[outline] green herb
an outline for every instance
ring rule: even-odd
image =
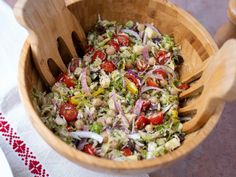
[[[101,132],[103,127],[102,123],[98,122],[94,122],[90,127],[90,131],[95,132],[95,133],[100,134]]]
[[[134,26],[134,22],[132,21],[128,21],[125,26],[129,28],[132,28]]]

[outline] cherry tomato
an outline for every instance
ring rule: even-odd
[[[160,112],[150,118],[149,119],[150,123],[154,125],[161,124],[163,123],[164,116],[162,112]]]
[[[112,73],[116,68],[116,66],[112,63],[114,62],[108,61],[104,62],[102,65],[101,63],[101,67],[105,72],[109,73]]]
[[[94,47],[92,45],[88,45],[86,48],[86,53],[90,53],[94,52]]]
[[[103,61],[107,60],[106,59],[106,54],[102,51],[99,50],[95,51],[95,52],[92,57],[93,62],[94,61],[98,58],[102,60]]]
[[[57,81],[62,82],[64,82],[68,88],[76,86],[75,85],[75,81],[70,77],[66,74],[65,73],[61,73],[61,75],[60,73],[57,79]]]
[[[155,56],[156,59],[159,64],[164,65],[167,61],[168,60],[167,53],[166,51],[160,51],[156,53]]]
[[[155,81],[154,82],[152,78],[147,78],[146,83],[148,86],[154,87],[158,87],[158,85]]]
[[[144,128],[148,123],[149,125],[149,119],[148,119],[143,115],[139,116],[139,117],[136,122],[136,125],[139,130]]]
[[[148,68],[148,64],[143,60],[138,60],[136,64],[137,69],[140,71],[144,71]]]
[[[126,72],[125,77],[135,84],[137,88],[138,86],[138,89],[141,85],[140,86],[140,81],[136,78],[137,77],[132,74],[127,73]]]
[[[91,155],[95,155],[96,150],[95,149],[92,145],[93,144],[86,144],[83,149],[84,152]]]
[[[129,46],[129,37],[125,34],[119,34],[114,37],[118,40],[118,43],[122,46]]]
[[[146,111],[150,108],[151,104],[151,101],[147,100],[144,100],[142,106],[141,111]]]
[[[184,90],[187,90],[190,86],[187,84],[184,83],[179,86],[177,88]]]
[[[159,75],[160,75],[164,78],[163,79],[167,78],[167,73],[164,71],[160,69],[155,70],[153,73]]]
[[[73,72],[77,69],[76,68],[80,66],[81,60],[78,58],[73,58],[69,67],[69,69],[72,73]]]
[[[70,103],[65,103],[61,105],[60,108],[59,112],[60,116],[64,117],[66,121],[70,122],[76,120],[77,118],[78,112],[75,106],[76,105],[74,105]]]
[[[119,45],[116,41],[112,40],[108,42],[108,44],[114,47],[116,51],[119,51],[120,50],[120,46]]]
[[[126,147],[122,149],[122,153],[124,156],[128,156],[132,155],[132,152],[130,148]]]

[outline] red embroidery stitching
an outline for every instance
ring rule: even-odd
[[[18,155],[24,163],[27,167],[28,166],[29,171],[35,176],[33,177],[47,177],[50,175],[48,174],[47,174],[45,169],[43,169],[43,167],[41,163],[35,158],[37,157],[32,154],[34,153],[30,151],[29,147],[27,147],[23,140],[20,139],[16,132],[14,132],[13,128],[11,128],[9,123],[4,119],[6,118],[2,116],[2,113],[0,113],[0,132],[5,139],[5,140],[9,142],[9,144]]]

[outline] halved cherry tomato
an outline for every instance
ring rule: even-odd
[[[128,156],[132,155],[132,152],[130,148],[126,147],[122,149],[122,153],[124,156]]]
[[[150,108],[151,104],[151,101],[149,100],[144,100],[142,106],[141,111],[146,111]]]
[[[66,121],[70,122],[76,120],[77,118],[78,112],[75,106],[76,105],[74,105],[70,103],[65,103],[61,105],[60,108],[59,112],[60,116],[64,117]]]
[[[116,41],[112,40],[111,40],[107,43],[110,45],[114,47],[116,51],[119,51],[120,50],[120,46],[119,45]]]
[[[143,115],[139,116],[139,117],[136,122],[136,125],[139,130],[144,128],[148,123],[149,125],[149,119],[148,119]]]
[[[143,71],[147,69],[148,68],[148,64],[143,60],[138,60],[136,64],[136,66],[139,71]]]
[[[187,90],[190,86],[188,84],[184,83],[177,87],[178,88],[183,90]]]
[[[149,119],[150,123],[154,125],[161,124],[163,123],[164,116],[162,112],[157,113],[156,115],[154,115],[150,118]]]
[[[158,51],[155,55],[155,57],[157,61],[160,65],[164,65],[167,61],[168,60],[167,53],[166,51]]]
[[[61,73],[61,75],[60,73],[57,79],[58,82],[64,82],[68,88],[73,87],[75,86],[75,82],[74,79],[73,79],[66,74],[65,73]]]
[[[95,51],[95,52],[92,57],[93,62],[94,61],[98,58],[102,60],[103,61],[107,60],[106,59],[106,54],[102,51],[99,50]]]
[[[91,145],[93,144],[86,144],[83,149],[84,152],[91,155],[94,155],[96,151],[95,148]]]
[[[112,63],[114,62],[108,61],[104,62],[102,65],[101,63],[101,67],[105,72],[109,73],[112,73],[116,68],[116,66]]]
[[[146,83],[148,86],[154,87],[158,87],[158,85],[155,81],[154,82],[152,78],[147,78]]]
[[[69,69],[72,73],[73,72],[75,71],[78,66],[79,68],[81,61],[81,59],[77,58],[73,58],[70,64]]]
[[[86,48],[86,53],[90,53],[94,52],[94,47],[92,45],[88,45]]]
[[[163,79],[167,78],[167,73],[164,71],[160,69],[155,70],[153,73],[159,75],[160,75],[164,78]]]
[[[114,37],[118,40],[118,43],[122,46],[129,46],[129,39],[128,35],[124,34],[118,34]]]
[[[136,78],[137,77],[132,74],[128,73],[127,74],[126,72],[125,77],[135,84],[137,88],[138,87],[139,89],[140,85],[140,81]]]

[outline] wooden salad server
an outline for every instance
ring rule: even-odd
[[[203,62],[202,67],[198,69],[198,72],[194,73],[190,76],[184,79],[183,82],[190,83],[198,78],[201,78],[191,85],[190,88],[184,91],[180,95],[180,100],[191,98],[193,95],[200,94],[200,96],[188,103],[183,107],[179,109],[179,115],[191,114],[193,115],[192,119],[188,121],[183,124],[183,132],[189,133],[195,131],[203,126],[214,113],[220,103],[228,101],[232,101],[236,100],[236,40],[232,39],[228,40],[216,54]]]
[[[19,0],[16,4],[14,8],[14,13],[19,23],[27,29],[29,33],[29,38],[31,46],[32,53],[35,65],[45,81],[50,85],[54,84],[56,80],[55,77],[61,72],[66,72],[67,68],[66,66],[70,61],[73,57],[77,57],[78,53],[85,49],[86,43],[86,36],[84,31],[79,23],[73,15],[67,8],[65,4],[64,0]],[[75,42],[79,43],[80,49],[76,48]]]

